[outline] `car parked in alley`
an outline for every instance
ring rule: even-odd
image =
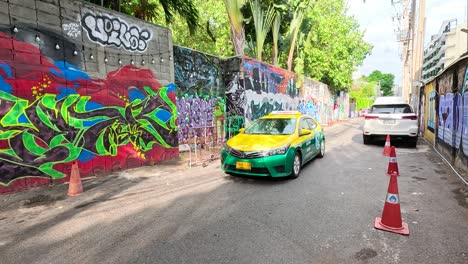
[[[393,139],[404,139],[411,147],[416,147],[418,138],[418,118],[410,105],[406,103],[402,97],[387,96],[389,97],[378,97],[365,117],[363,129],[363,138],[364,144],[368,144],[377,139],[384,139],[388,134]]]
[[[286,111],[274,111],[268,115],[264,116],[250,124],[246,129],[241,129],[239,134],[227,141],[221,154],[222,169],[229,174],[237,174],[255,176],[289,177],[294,178],[298,177],[302,166],[307,162],[315,157],[323,157],[325,153],[325,138],[322,127],[313,117],[296,112]]]

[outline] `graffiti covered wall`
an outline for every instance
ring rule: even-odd
[[[225,95],[224,82],[222,76],[221,60],[219,58],[186,48],[174,46],[174,54],[175,82],[177,86],[177,100],[179,128],[179,141],[181,144],[193,142],[195,137],[202,139],[205,137],[222,137],[223,129],[223,122],[225,114]]]
[[[350,112],[349,94],[344,92],[340,92],[336,95],[330,90],[328,86],[317,81],[306,78],[304,78],[303,91],[303,98],[300,103],[298,109],[302,113],[312,115],[319,122],[323,124],[329,124],[334,121],[348,119]]]
[[[296,88],[297,74],[247,57],[243,57],[241,67],[241,79],[243,83],[243,89],[245,92],[245,108],[244,110],[246,122],[252,121],[264,115],[268,114],[272,111],[289,110],[297,110],[300,100],[300,89]]]
[[[24,1],[1,2],[0,15],[0,26],[0,193],[8,192],[43,184],[65,181],[70,172],[71,162],[78,161],[81,175],[85,177],[150,164],[170,158],[178,155],[177,118],[173,70],[169,59],[172,54],[172,46],[169,30],[146,24],[134,19],[108,13],[109,11],[84,2],[62,1],[56,6],[46,1],[37,0],[33,8]],[[16,10],[13,14],[7,10]]]
[[[221,64],[224,72],[223,76],[224,80],[226,105],[225,112],[225,135],[227,140],[238,133],[239,129],[245,126],[245,112],[247,108],[247,101],[243,78],[241,75],[241,67],[242,57],[232,57],[223,60]]]
[[[468,95],[467,91],[468,87],[468,59],[464,58],[453,64],[442,73],[424,87],[425,93],[424,108],[424,123],[425,127],[424,134],[425,138],[429,140],[452,164],[466,171],[468,167]]]

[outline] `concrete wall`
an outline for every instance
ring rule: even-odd
[[[428,83],[424,89],[425,96],[424,101],[425,106],[424,109],[424,126],[425,127],[424,136],[429,142],[433,141],[436,148],[445,158],[458,168],[467,172],[468,162],[468,63],[468,58],[464,58],[455,63],[429,83]]]
[[[329,124],[335,121],[347,119],[350,114],[350,108],[349,95],[348,93],[340,92],[338,94],[334,94],[328,86],[317,81],[306,78],[304,78],[302,99],[297,109],[302,113],[312,115],[319,122],[323,124]]]
[[[161,161],[178,155],[178,139],[177,134],[175,94],[171,32],[166,28],[154,26],[85,2],[65,0],[0,0],[0,193],[7,192],[38,185],[65,181],[69,174],[72,161],[79,161],[81,176],[102,174]]]

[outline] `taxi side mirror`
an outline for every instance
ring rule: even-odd
[[[311,134],[311,130],[306,129],[302,129],[301,132],[301,136],[306,135],[307,135]]]
[[[239,131],[239,133],[243,133],[245,130],[245,128],[240,128]]]

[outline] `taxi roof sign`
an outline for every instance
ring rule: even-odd
[[[273,111],[269,114],[272,115],[299,115],[302,114],[298,111]]]

